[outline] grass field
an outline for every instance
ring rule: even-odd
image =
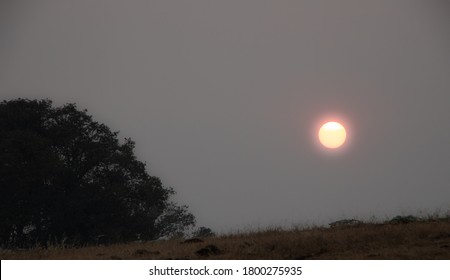
[[[0,250],[0,256],[2,260],[9,259],[450,259],[450,219],[448,218],[430,219],[401,224],[383,223],[366,223],[346,226],[328,227],[320,227],[285,231],[274,229],[257,232],[252,232],[186,240],[178,239],[140,243],[119,244],[104,246],[95,246],[72,248],[65,246],[54,246],[46,249],[40,248],[25,250]]]

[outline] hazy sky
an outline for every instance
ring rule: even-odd
[[[196,1],[43,0],[39,1],[0,0],[0,98],[51,98],[58,105],[73,101],[114,130],[120,130],[120,137],[130,137],[137,142],[137,157],[148,164],[149,172],[177,191],[176,200],[189,206],[201,225],[220,231],[309,223],[324,223],[343,218],[389,217],[393,215],[450,210],[450,6],[443,1],[266,1],[258,0]],[[318,124],[327,119],[341,120],[348,128],[349,140],[339,152],[327,152],[317,144]]]

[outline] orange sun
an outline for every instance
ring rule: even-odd
[[[327,148],[331,149],[335,149],[340,147],[345,143],[347,134],[345,129],[344,126],[337,122],[332,121],[334,122],[328,122],[322,125],[319,131],[318,136],[321,143],[321,144]]]

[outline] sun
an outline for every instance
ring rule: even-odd
[[[331,149],[335,149],[340,147],[345,143],[347,135],[345,127],[341,124],[337,122],[331,121],[333,122],[328,122],[322,125],[319,131],[318,136],[321,144],[327,148]]]

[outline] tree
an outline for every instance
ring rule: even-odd
[[[81,245],[92,244],[98,241],[99,237],[106,242],[125,242],[135,240],[151,240],[183,230],[195,224],[194,216],[189,213],[186,206],[178,206],[169,199],[174,193],[172,188],[163,186],[159,178],[151,176],[147,173],[145,164],[137,160],[134,154],[135,143],[130,139],[125,139],[121,144],[117,137],[119,132],[112,132],[108,127],[93,120],[86,110],[79,111],[74,103],[54,108],[50,100],[33,100],[17,99],[0,103],[0,242],[1,246],[24,247],[65,242]]]

